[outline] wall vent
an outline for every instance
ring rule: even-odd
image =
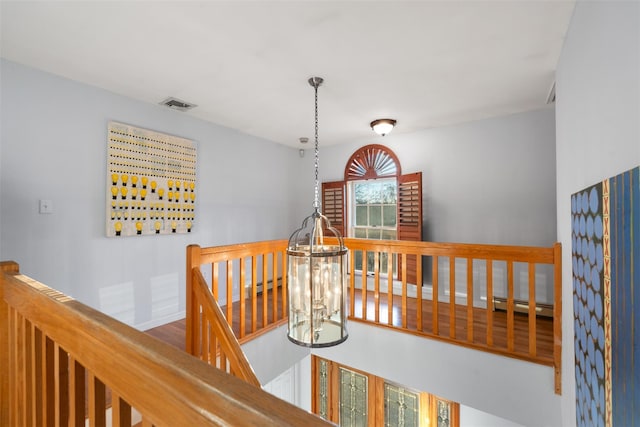
[[[160,102],[160,104],[168,107],[174,109],[181,111],[186,111],[196,107],[196,104],[191,104],[173,97],[170,97]]]

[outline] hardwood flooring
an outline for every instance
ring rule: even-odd
[[[436,335],[449,339],[453,330],[456,338],[463,339],[468,337],[467,307],[463,305],[455,305],[455,327],[451,329],[450,314],[450,307],[448,303],[438,302],[438,330]],[[536,352],[538,356],[548,361],[553,361],[553,322],[551,318],[536,317]],[[147,333],[180,349],[185,349],[186,325],[185,318],[177,321],[148,330]],[[529,320],[526,314],[514,313],[514,352],[523,356],[529,355]],[[507,349],[507,313],[502,311],[492,311],[492,329],[493,347],[499,349]],[[472,343],[477,346],[487,346],[487,310],[480,308],[473,308]],[[415,298],[407,298],[406,309],[406,324],[403,329],[411,333],[417,333],[417,302]],[[433,303],[429,300],[422,300],[422,331],[433,335]],[[401,296],[394,296],[393,300],[391,326],[398,328],[402,328]],[[388,315],[387,294],[380,295],[377,321],[388,325]],[[367,321],[376,322],[375,297],[374,292],[367,292]],[[240,304],[235,302],[233,307],[234,319],[233,330],[239,337],[240,327],[239,320]],[[355,297],[355,317],[362,318],[362,296],[359,290]],[[256,326],[258,330],[262,327],[262,295],[258,295]],[[251,331],[251,305],[246,301],[245,334]],[[272,324],[273,318],[272,304],[273,299],[271,290],[267,298],[268,322]],[[282,318],[280,298],[278,298],[278,319]],[[221,308],[226,314],[226,307]]]

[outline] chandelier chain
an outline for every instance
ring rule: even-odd
[[[319,181],[318,174],[319,164],[318,155],[319,151],[318,144],[318,89],[319,83],[315,83],[313,84],[315,91],[315,164],[314,162],[315,170],[315,176],[314,199],[314,207],[316,211],[320,208],[319,197]]]

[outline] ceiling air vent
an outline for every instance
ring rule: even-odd
[[[186,111],[192,109],[198,105],[188,103],[173,97],[170,97],[160,102],[160,104],[168,107],[174,109],[181,111]]]

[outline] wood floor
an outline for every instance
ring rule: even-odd
[[[536,317],[536,354],[544,359],[553,360],[553,320],[546,317]],[[180,349],[185,349],[186,323],[185,318],[177,321],[148,330],[147,333]],[[514,320],[514,352],[526,356],[529,352],[529,323],[527,314],[515,313]],[[507,349],[507,314],[502,311],[494,311],[492,326],[493,347],[499,349]],[[473,308],[473,345],[482,346],[487,345],[487,311],[481,308]],[[438,302],[438,336],[449,339],[451,333],[450,324],[450,304]],[[462,305],[455,305],[455,337],[463,339],[468,336],[467,307]],[[422,332],[433,334],[433,303],[428,300],[422,300]],[[406,325],[404,329],[413,332],[417,331],[417,303],[415,298],[407,298]],[[401,296],[394,296],[391,327],[402,328]],[[387,295],[381,295],[378,313],[379,323],[388,324]],[[367,292],[367,321],[375,322],[374,292]],[[361,292],[356,292],[354,316],[362,319],[362,301]],[[258,311],[256,323],[259,330],[262,326],[262,295],[259,295]],[[268,297],[268,308],[269,322],[272,322],[272,296],[269,290]],[[249,334],[251,322],[251,310],[247,310],[245,332]],[[239,316],[235,314],[233,327],[235,334],[239,336]],[[233,312],[239,314],[239,303],[234,303]],[[278,306],[278,319],[282,319],[282,309]]]

